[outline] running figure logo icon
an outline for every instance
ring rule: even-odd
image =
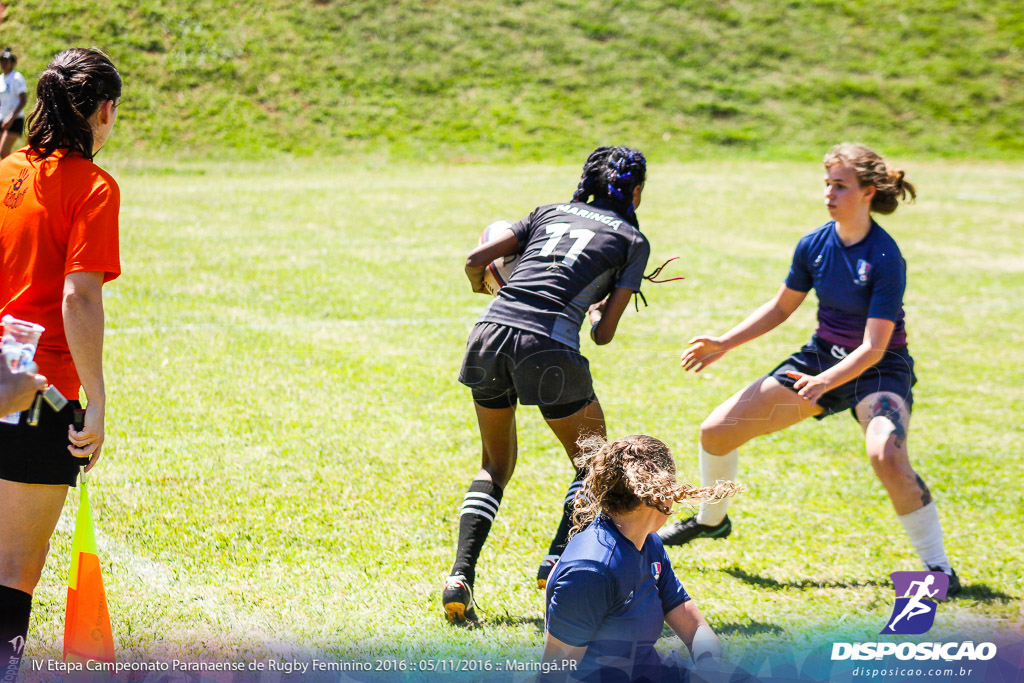
[[[894,572],[890,575],[893,580],[896,598],[892,616],[881,634],[917,635],[925,633],[932,627],[937,609],[936,601],[945,600],[948,588],[949,578],[944,572],[918,571],[920,572]]]

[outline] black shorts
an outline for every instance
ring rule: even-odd
[[[24,128],[24,117],[20,117],[13,120],[6,132],[20,136],[23,132]]]
[[[0,424],[0,479],[21,483],[75,486],[80,468],[88,463],[89,459],[75,457],[69,453],[68,428],[74,421],[74,410],[80,408],[79,401],[70,401],[58,414],[44,402],[38,425],[30,427],[26,422],[29,411],[23,411],[18,425]]]
[[[881,361],[868,369],[855,379],[824,393],[817,401],[826,412],[815,417],[820,420],[829,415],[850,409],[856,419],[854,409],[865,397],[878,392],[890,392],[902,398],[908,410],[912,409],[913,400],[912,387],[918,381],[914,372],[914,361],[906,347],[887,350]],[[792,389],[796,381],[786,375],[787,370],[809,375],[816,375],[836,365],[853,349],[831,344],[814,335],[808,343],[769,373],[784,386]]]
[[[475,325],[468,339],[466,352],[458,380],[472,389],[474,400],[490,407],[497,407],[498,403],[513,407],[517,400],[525,405],[539,405],[542,409],[569,404],[580,404],[580,408],[595,397],[588,361],[579,351],[545,336],[499,324],[482,322]]]

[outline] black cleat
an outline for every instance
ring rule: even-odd
[[[723,539],[730,535],[732,528],[731,521],[727,515],[718,525],[706,525],[698,523],[696,516],[664,526],[657,532],[664,545],[683,545],[697,538],[712,538]]]
[[[537,587],[542,590],[546,589],[546,584],[551,572],[557,563],[560,557],[559,555],[546,555],[543,559],[538,569],[537,576]]]
[[[949,578],[946,599],[954,597],[962,592],[962,587],[959,579],[956,573],[951,567],[948,573],[940,567],[928,567],[928,571],[945,572]]]
[[[472,594],[472,590],[464,575],[454,575],[447,578],[444,586],[442,600],[446,616],[448,622],[454,624],[462,624],[473,623],[479,621],[475,612],[475,604]]]

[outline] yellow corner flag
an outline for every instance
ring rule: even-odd
[[[89,504],[84,474],[79,484],[81,500],[76,519],[69,576],[64,639],[64,661],[79,661],[95,660],[114,663],[115,659],[113,637],[97,551],[93,521]]]

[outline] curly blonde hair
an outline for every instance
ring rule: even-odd
[[[676,482],[674,459],[669,449],[661,440],[645,435],[631,435],[609,443],[597,435],[582,436],[578,443],[580,450],[574,461],[575,466],[585,472],[580,489],[575,499],[570,537],[583,529],[601,513],[624,514],[645,504],[669,515],[673,503],[698,500],[706,502],[715,502],[741,492],[743,487],[730,481],[720,482],[713,486],[698,488]]]
[[[890,166],[879,154],[869,148],[859,144],[844,142],[832,147],[822,160],[826,169],[838,164],[846,165],[854,170],[860,187],[875,186],[875,194],[871,202],[870,210],[882,214],[891,214],[897,209],[900,200],[913,202],[916,197],[916,190],[913,184],[906,180],[904,170]]]

